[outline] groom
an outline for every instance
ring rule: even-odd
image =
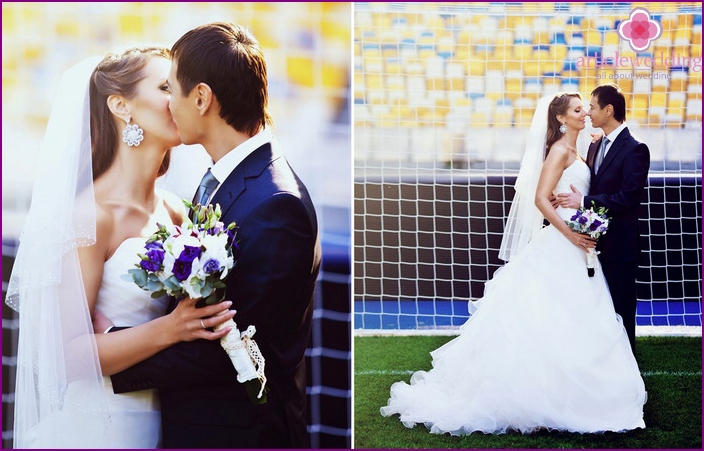
[[[258,329],[255,338],[266,361],[265,372],[269,389],[266,404],[252,405],[242,384],[238,383],[232,364],[218,342],[201,340],[178,344],[112,377],[115,393],[158,387],[161,403],[163,448],[305,448],[310,446],[306,427],[306,377],[304,353],[310,336],[314,289],[320,265],[320,250],[316,215],[307,190],[288,164],[268,127],[266,65],[256,40],[240,26],[227,23],[212,23],[189,31],[174,44],[172,51],[173,64],[168,79],[171,97],[169,106],[183,142],[203,144],[214,163],[201,183],[214,182],[198,201],[221,205],[223,223],[236,222],[238,226],[236,264],[227,279],[226,299],[231,300],[237,313],[234,319],[242,331],[250,324]]]
[[[572,193],[559,193],[557,199],[560,205],[568,208],[591,207],[593,201],[597,207],[606,207],[612,219],[607,233],[598,239],[597,249],[601,252],[599,257],[611,294],[616,311],[621,317],[633,351],[635,347],[636,285],[639,251],[638,210],[647,180],[650,162],[650,156],[648,146],[633,137],[625,123],[626,106],[624,95],[616,84],[608,84],[597,87],[591,94],[589,113],[593,126],[603,130],[605,136],[590,145],[587,156],[587,162],[591,170],[591,180],[589,194],[584,196],[572,186]]]

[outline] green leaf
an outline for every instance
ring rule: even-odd
[[[175,276],[171,276],[162,282],[167,289],[172,290],[178,289],[179,285],[179,281],[178,280]]]
[[[143,288],[147,283],[147,273],[144,269],[140,269],[134,268],[136,269],[131,269],[127,272],[133,276],[133,280],[139,287]]]
[[[150,281],[152,280],[148,281],[146,285],[146,289],[153,292],[157,291],[161,291],[165,290],[163,284],[159,281]]]
[[[200,293],[202,297],[207,297],[211,295],[214,291],[214,289],[211,285],[207,284],[206,283],[202,289],[201,289]]]
[[[151,298],[155,299],[157,298],[164,297],[162,296],[166,295],[166,291],[162,290],[158,291],[156,291],[151,294]]]
[[[213,291],[213,293],[209,296],[205,298],[205,301],[206,305],[211,305],[216,304],[220,302],[224,299],[224,293],[221,293],[217,291]]]

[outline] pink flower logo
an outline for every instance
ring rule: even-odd
[[[621,22],[618,28],[618,33],[621,38],[628,41],[632,49],[636,51],[644,51],[649,47],[652,41],[660,37],[662,33],[662,25],[656,20],[652,20],[648,11],[643,8],[635,8],[631,13],[629,19]]]

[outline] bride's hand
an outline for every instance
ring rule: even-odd
[[[586,235],[573,230],[571,230],[567,237],[574,245],[578,247],[586,253],[591,248],[595,248],[596,244],[596,240]]]
[[[232,305],[232,301],[225,301],[220,303],[199,308],[196,308],[196,303],[199,299],[186,298],[179,301],[175,309],[169,315],[172,322],[171,329],[175,335],[176,341],[193,341],[197,339],[217,340],[225,336],[232,328],[226,327],[217,331],[212,331],[212,328],[234,317],[236,311],[228,309]]]

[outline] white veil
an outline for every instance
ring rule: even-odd
[[[61,447],[88,448],[109,447],[109,416],[97,350],[78,259],[77,247],[95,244],[95,206],[92,177],[88,81],[100,58],[95,57],[83,61],[66,71],[62,78],[40,151],[31,206],[20,239],[20,244],[8,288],[6,303],[19,312],[19,336],[15,403],[14,446],[18,448],[56,448]],[[69,433],[77,430],[77,421],[80,425],[81,434]]]
[[[555,95],[543,96],[539,101],[532,120],[520,169],[515,185],[515,193],[504,232],[499,253],[499,258],[505,261],[509,261],[518,254],[531,239],[535,233],[542,228],[544,217],[535,204],[535,194],[545,155],[548,112],[548,108]]]

